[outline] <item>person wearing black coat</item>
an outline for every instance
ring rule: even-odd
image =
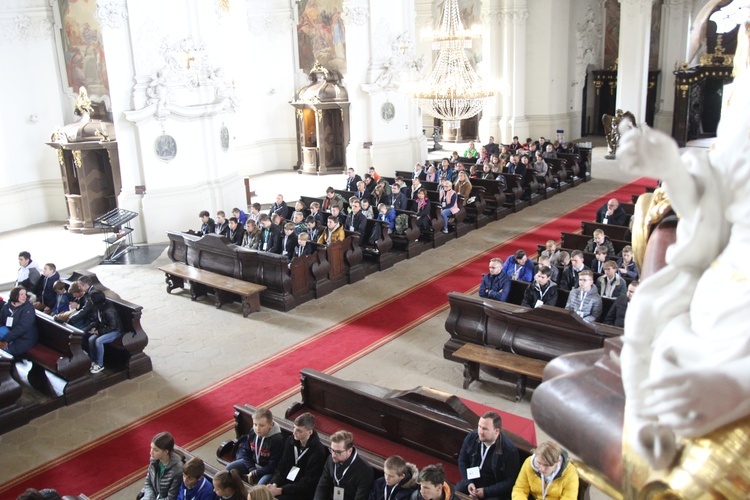
[[[273,223],[267,214],[262,214],[259,218],[259,222],[263,228],[261,235],[261,246],[260,250],[263,251],[279,254],[281,253],[281,245],[280,228]]]
[[[35,310],[27,295],[27,290],[22,287],[15,287],[10,291],[9,302],[5,304],[0,312],[0,347],[14,356],[22,355],[38,343],[38,334]]]
[[[331,435],[331,455],[327,459],[321,476],[315,491],[314,500],[330,500],[334,494],[334,488],[343,488],[343,500],[368,500],[374,478],[373,468],[359,455],[353,444],[353,435],[346,431],[338,431]]]
[[[618,200],[613,198],[597,210],[596,217],[596,222],[601,223],[622,226],[628,226],[628,217],[627,215],[620,205]]]
[[[317,433],[314,429],[315,419],[311,413],[304,413],[295,419],[293,435],[289,436],[285,441],[283,454],[269,485],[272,494],[280,500],[305,500],[311,498],[314,494],[329,452],[321,442]]]
[[[112,342],[122,336],[123,330],[119,315],[113,304],[108,301],[102,291],[93,291],[90,298],[93,304],[96,321],[95,326],[96,332],[88,337],[89,355],[92,360],[91,373],[97,373],[103,370],[104,344]]]

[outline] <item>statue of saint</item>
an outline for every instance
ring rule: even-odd
[[[745,261],[750,253],[750,45],[750,23],[750,19],[741,26],[735,63],[735,77],[712,148],[705,151],[688,151],[680,157],[676,143],[665,134],[645,127],[633,128],[626,123],[620,125],[621,137],[617,154],[623,169],[661,179],[679,219],[676,242],[667,250],[665,267],[644,281],[631,301],[626,318],[621,368],[626,397],[624,450],[630,448],[646,461],[653,471],[666,471],[686,464],[684,453],[699,436],[710,442],[716,432],[744,427],[743,436],[750,430],[750,364],[750,324],[746,312],[750,307],[750,271]],[[730,469],[748,469],[748,455],[739,454],[744,463]]]

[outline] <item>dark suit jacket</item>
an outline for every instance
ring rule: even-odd
[[[268,228],[264,228],[261,237],[261,249],[272,253],[281,254],[281,245],[280,230],[278,226],[271,224]]]
[[[238,224],[236,228],[233,232],[230,229],[228,236],[227,236],[231,243],[236,245],[241,246],[245,232],[244,228],[243,228]]]
[[[292,232],[288,237],[286,234],[280,234],[280,240],[281,254],[287,256],[290,260],[294,255],[294,251],[297,245],[297,241],[298,239],[296,234]]]
[[[344,190],[353,192],[357,191],[357,183],[361,181],[362,181],[362,179],[359,175],[355,174],[355,176],[351,177],[347,177],[346,189]]]
[[[391,204],[394,210],[406,210],[407,202],[407,197],[400,191],[398,195],[392,195],[391,199],[392,203]]]

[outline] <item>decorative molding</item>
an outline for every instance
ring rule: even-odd
[[[576,25],[576,68],[574,78],[573,85],[580,85],[585,81],[586,75],[586,69],[588,65],[601,66],[602,58],[602,46],[603,28],[601,18],[602,16],[597,14],[594,9],[590,7],[587,11],[584,20]]]
[[[53,25],[50,19],[46,17],[31,17],[21,14],[19,14],[10,19],[0,20],[0,42],[6,42],[11,43],[18,42],[23,43],[40,40],[49,40],[52,36],[52,29]]]
[[[483,26],[488,27],[495,27],[499,26],[503,24],[506,18],[506,10],[503,8],[492,7],[490,8],[482,9],[480,16],[480,19]]]
[[[290,11],[285,9],[280,11],[272,12],[262,12],[260,13],[248,10],[247,21],[249,32],[256,36],[261,36],[271,34],[281,34],[286,35],[291,28],[293,28],[294,22],[292,17]]]
[[[507,15],[510,21],[511,20],[513,24],[518,25],[525,25],[529,17],[529,11],[526,9],[514,9],[506,13],[506,17]]]
[[[366,25],[370,16],[369,8],[366,6],[344,6],[343,8],[342,17],[346,26],[354,25],[355,26],[361,27]]]
[[[654,0],[619,0],[621,6],[621,10],[623,5],[627,5],[636,10],[640,13],[645,13],[651,11]]]
[[[424,55],[420,57],[416,57],[414,44],[408,32],[404,32],[398,35],[391,35],[391,39],[389,44],[390,50],[387,62],[383,64],[384,68],[373,84],[363,84],[362,87],[365,92],[370,93],[381,90],[389,90],[398,88],[400,81],[412,81],[421,76],[423,70],[425,66]]]
[[[107,1],[99,0],[95,14],[99,20],[102,28],[117,29],[127,22],[128,16],[127,4],[125,2],[114,0]]]

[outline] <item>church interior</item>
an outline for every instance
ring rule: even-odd
[[[536,383],[518,402],[516,378],[492,372],[467,385],[463,363],[445,356],[453,309],[447,293],[474,294],[491,257],[507,259],[520,249],[535,257],[537,248],[572,224],[573,234],[612,196],[627,204],[656,185],[658,176],[622,170],[601,116],[629,110],[636,121],[674,138],[681,150],[705,153],[714,140],[733,79],[731,57],[738,44],[737,24],[725,29],[718,13],[731,6],[747,9],[747,2],[733,0],[458,0],[461,23],[474,34],[464,53],[490,92],[478,113],[457,126],[427,114],[413,94],[428,77],[439,52],[430,37],[440,26],[443,8],[453,0],[160,0],[17,0],[0,4],[0,58],[15,76],[0,82],[5,97],[0,140],[0,205],[5,213],[0,229],[0,293],[6,299],[15,282],[17,253],[27,250],[38,263],[55,262],[62,277],[90,273],[125,302],[143,308],[137,315],[148,340],[133,376],[99,386],[80,400],[53,405],[26,384],[16,405],[47,405],[26,423],[0,432],[0,497],[14,497],[30,486],[94,498],[134,498],[143,485],[151,437],[179,419],[176,444],[220,469],[216,448],[235,437],[233,405],[268,406],[278,418],[300,398],[299,368],[311,368],[341,379],[401,391],[425,387],[474,409],[495,409],[511,416],[513,431],[532,444],[558,438],[535,423],[531,401]],[[510,144],[515,136],[577,142],[590,155],[567,191],[558,186],[523,206],[459,233],[442,245],[420,245],[420,253],[287,307],[269,307],[261,294],[261,307],[251,313],[240,303],[215,304],[175,288],[161,269],[178,260],[172,235],[200,228],[199,214],[260,203],[265,213],[280,193],[288,200],[323,196],[328,185],[343,191],[348,167],[363,177],[370,167],[389,179],[426,160],[439,161],[474,144]],[[617,497],[606,480],[598,484],[591,474],[586,499]],[[16,371],[27,373],[33,363],[19,362]]]

